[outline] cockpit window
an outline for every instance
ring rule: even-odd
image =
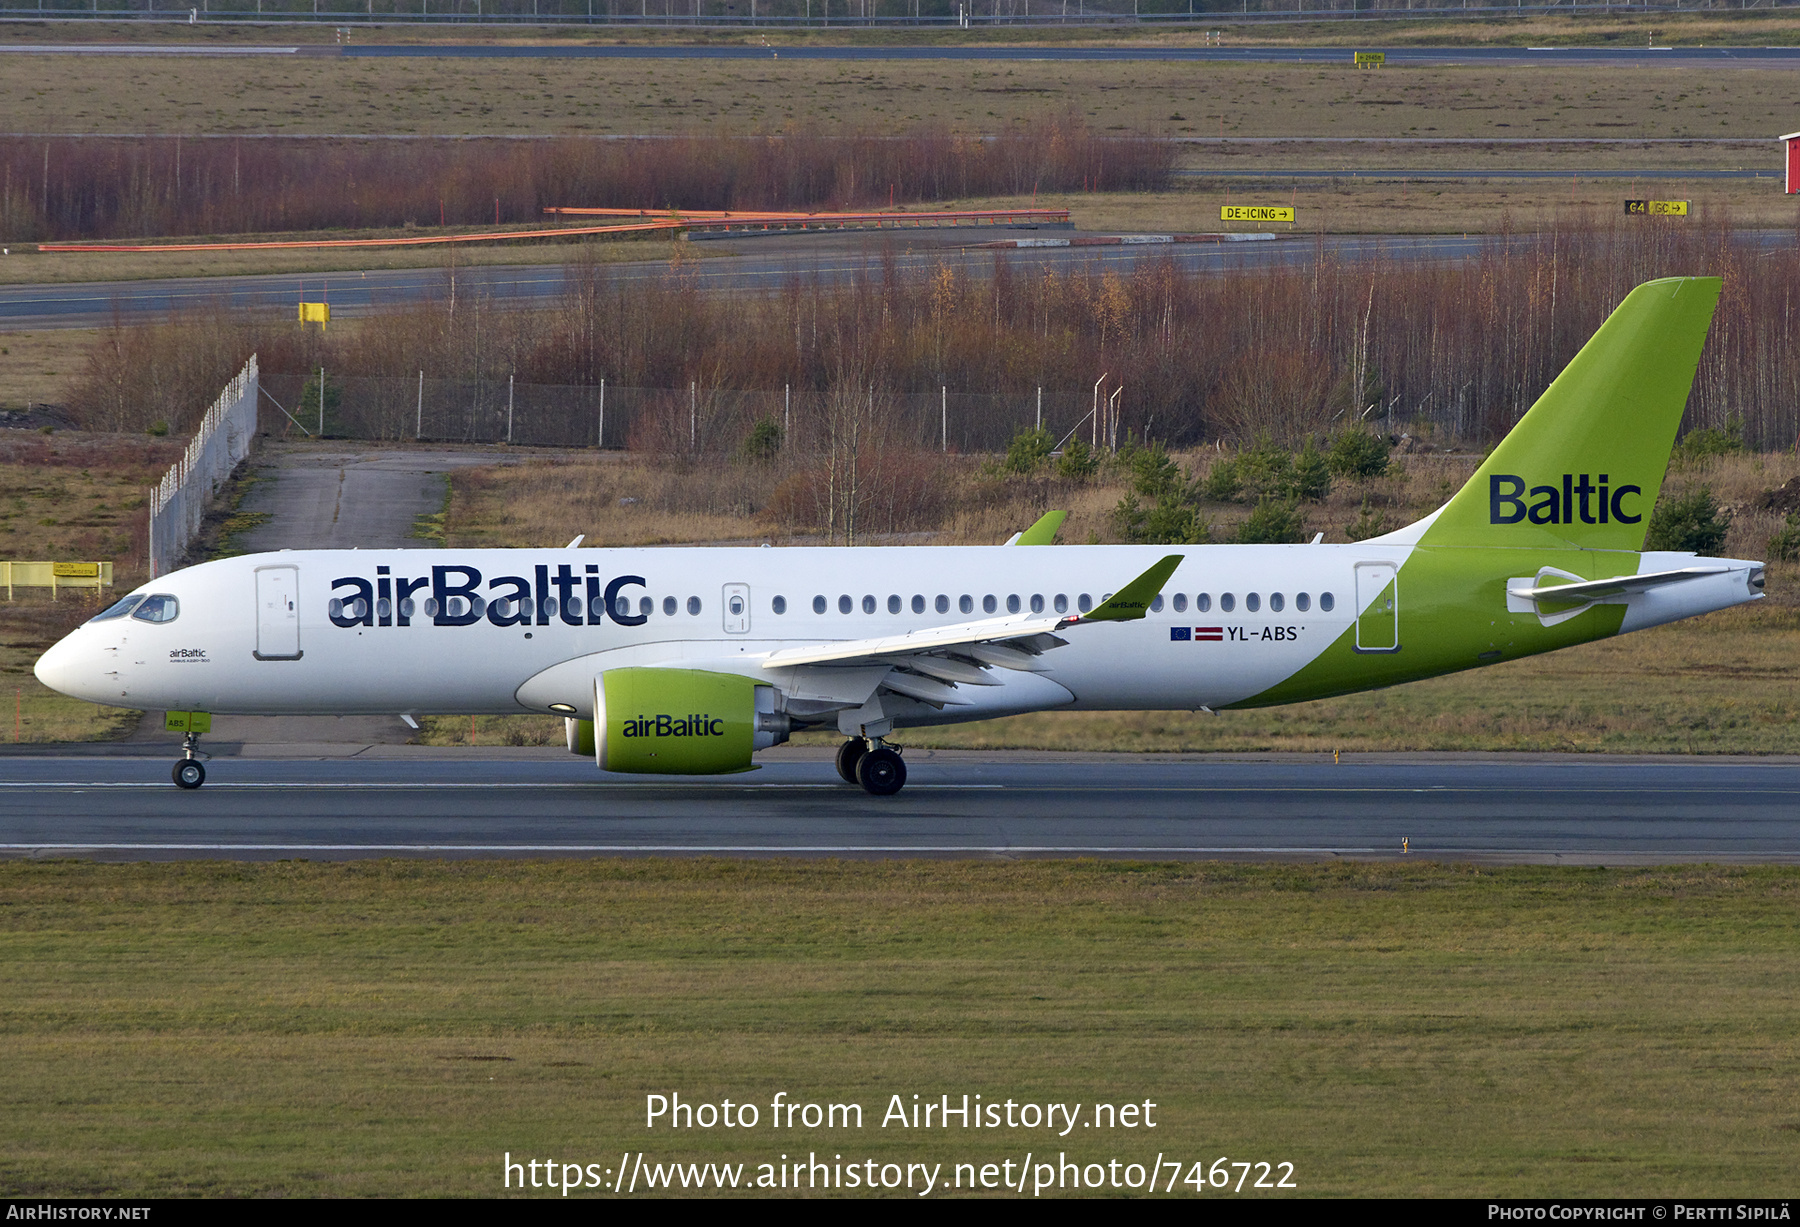
[[[124,597],[102,612],[91,618],[89,622],[96,622],[120,618],[130,613],[145,597],[141,594],[132,594]]]
[[[146,597],[131,614],[134,619],[155,623],[167,623],[175,620],[179,612],[179,603],[173,595],[157,594]]]

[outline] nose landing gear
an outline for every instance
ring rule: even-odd
[[[199,735],[190,731],[184,736],[183,747],[183,757],[174,764],[171,774],[174,783],[184,789],[191,790],[200,788],[205,781],[206,775],[204,765],[196,756]]]
[[[907,775],[905,765],[900,753],[877,738],[851,738],[839,748],[836,763],[838,773],[846,782],[856,784],[873,796],[890,796],[896,794],[904,787]]]

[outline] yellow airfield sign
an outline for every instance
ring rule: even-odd
[[[1625,200],[1625,213],[1630,214],[1665,216],[1687,216],[1689,212],[1689,201]]]
[[[1292,223],[1295,219],[1295,209],[1290,206],[1221,206],[1221,221],[1285,222]]]
[[[1372,67],[1383,67],[1385,63],[1385,52],[1354,52],[1354,65],[1359,68]]]

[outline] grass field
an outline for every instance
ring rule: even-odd
[[[441,245],[371,249],[302,248],[270,251],[41,253],[23,250],[0,262],[0,284],[35,284],[296,273],[353,273],[365,270],[404,268],[443,268],[494,265],[563,264],[575,260],[598,262],[669,259],[673,251],[670,239],[620,236],[602,241],[576,239],[460,244],[451,252]],[[349,239],[388,236],[385,230],[299,234],[219,236],[197,241],[284,241],[296,239]],[[712,254],[703,244],[681,245],[682,260],[702,259]],[[478,227],[420,228],[421,235],[473,232]],[[7,345],[18,334],[5,333]]]
[[[47,133],[648,134],[805,128],[890,130],[935,123],[972,135],[1072,110],[1100,129],[1194,136],[1768,138],[1788,130],[1787,75],[1778,69],[1416,66],[1361,73],[1348,66],[1164,62],[694,61],[672,76],[666,63],[634,60],[387,60],[32,56],[8,56],[9,125],[14,131]]]
[[[1080,1162],[1237,1159],[1293,1162],[1301,1196],[1778,1196],[1791,1185],[1795,1152],[1799,873],[1792,868],[1596,870],[1337,864],[1328,866],[567,861],[563,862],[111,865],[12,862],[0,865],[0,1026],[11,1059],[0,1097],[0,1178],[13,1196],[499,1195],[502,1154],[613,1166],[626,1149],[656,1161],[779,1162],[778,1155],[982,1163],[1066,1153]],[[969,1094],[994,1102],[1155,1102],[1156,1130],[909,1131],[879,1125],[890,1099]],[[801,1101],[861,1103],[864,1128],[759,1130],[645,1130],[646,1094],[768,1104],[778,1091]]]

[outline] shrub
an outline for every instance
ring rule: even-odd
[[[1383,535],[1390,530],[1385,512],[1372,512],[1368,499],[1363,499],[1357,520],[1347,527],[1346,534],[1351,542],[1366,540]]]
[[[1237,541],[1242,544],[1300,543],[1306,540],[1305,522],[1295,503],[1266,498],[1259,502],[1251,514],[1239,527]]]
[[[1057,476],[1066,480],[1083,481],[1092,478],[1098,469],[1098,460],[1088,445],[1078,440],[1073,440],[1064,449],[1056,464],[1055,471]]]
[[[1791,512],[1786,516],[1784,526],[1768,539],[1766,555],[1769,560],[1780,561],[1800,561],[1800,512]]]
[[[1292,493],[1298,498],[1315,502],[1323,500],[1331,489],[1331,473],[1327,457],[1316,449],[1310,437],[1292,463]]]
[[[1047,463],[1055,443],[1054,437],[1049,431],[1040,429],[1021,429],[1014,434],[1009,444],[1003,466],[1006,472],[1023,475],[1035,473]]]
[[[1690,489],[1678,496],[1661,498],[1653,513],[1644,548],[1650,550],[1686,551],[1708,555],[1722,547],[1730,526],[1731,514],[1719,508],[1709,487],[1702,485]]]
[[[1743,438],[1743,419],[1741,415],[1729,415],[1723,428],[1704,427],[1690,431],[1676,446],[1675,457],[1679,463],[1686,465],[1746,450]]]
[[[1389,464],[1390,447],[1387,438],[1359,428],[1353,428],[1339,434],[1329,449],[1328,461],[1331,472],[1340,476],[1353,479],[1366,479],[1381,476],[1386,472]]]
[[[780,425],[770,418],[764,416],[755,423],[743,446],[744,454],[751,459],[765,462],[773,459],[781,450],[783,443],[783,434]]]
[[[1135,544],[1206,544],[1212,541],[1211,525],[1200,518],[1196,507],[1190,502],[1177,498],[1163,499],[1148,507],[1140,503],[1136,494],[1127,494],[1113,510],[1114,528],[1123,539]]]
[[[1199,489],[1206,497],[1213,500],[1259,503],[1270,500],[1289,502],[1304,500],[1319,501],[1330,492],[1331,477],[1326,456],[1318,451],[1309,440],[1297,456],[1278,446],[1267,443],[1216,462]]]

